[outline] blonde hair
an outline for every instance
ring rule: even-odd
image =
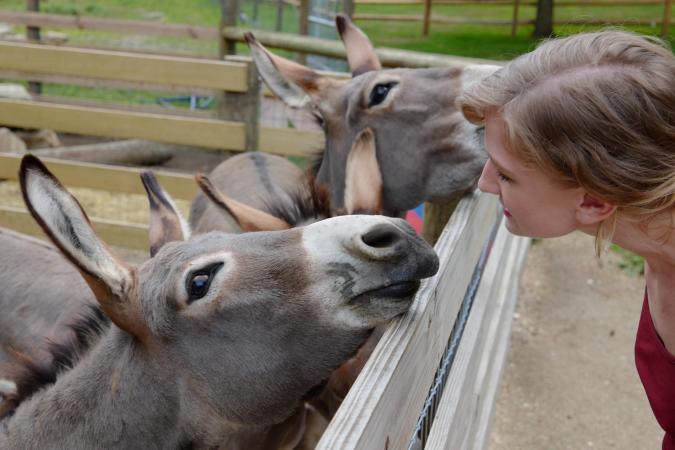
[[[593,195],[618,206],[617,210],[633,219],[644,223],[675,205],[675,55],[658,39],[621,31],[602,31],[546,41],[532,52],[518,57],[496,73],[471,87],[458,98],[458,106],[469,121],[478,124],[484,123],[486,114],[496,110],[504,120],[507,149],[526,163],[535,165],[563,185],[580,186]],[[617,219],[616,213],[600,225],[596,237],[596,248],[599,254],[603,239],[611,239]]]

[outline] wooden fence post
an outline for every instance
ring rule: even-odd
[[[275,31],[281,31],[283,26],[283,20],[284,0],[277,0],[277,13],[276,20]]]
[[[435,244],[452,214],[465,193],[457,193],[448,200],[444,202],[425,202],[424,215],[423,236],[426,241],[432,245]]]
[[[661,34],[663,38],[667,38],[669,34],[669,30],[671,15],[671,0],[664,0],[664,13],[662,23],[662,30]]]
[[[515,37],[517,32],[518,23],[518,19],[520,0],[514,0],[514,6],[512,24],[511,33],[511,37]]]
[[[354,0],[344,0],[343,3],[343,13],[349,17],[351,20],[353,17],[355,8],[355,4]]]
[[[430,23],[431,7],[431,0],[424,0],[424,7],[423,30],[423,36],[428,36],[429,32]]]
[[[256,69],[251,61],[247,59],[247,92],[242,94],[238,93],[222,92],[218,95],[217,102],[218,117],[224,120],[240,121],[245,123],[245,151],[259,150],[259,121],[261,84]],[[225,26],[236,27],[239,10],[239,0],[220,0],[221,10],[219,55],[221,59],[237,61],[236,52],[236,41],[228,39],[222,36],[222,31]]]
[[[238,0],[220,0],[221,12],[219,31],[219,55],[220,59],[224,59],[225,55],[232,55],[236,54],[236,41],[223,38],[222,33],[222,29],[227,26],[232,27],[237,27],[237,20],[239,12],[239,4]]]
[[[553,33],[553,26],[554,4],[554,0],[537,0],[537,9],[535,23],[534,38],[549,38]]]
[[[28,42],[34,42],[39,43],[41,39],[40,27],[34,27],[28,26],[26,29],[26,34]],[[28,82],[28,91],[32,94],[38,95],[42,93],[42,84],[38,82]],[[39,12],[40,8],[40,0],[26,0],[26,7],[27,11]]]
[[[299,28],[298,32],[300,36],[307,36],[309,33],[309,14],[310,0],[300,0],[299,5],[298,11],[299,21]],[[301,64],[306,64],[306,53],[302,52],[299,52],[298,51],[296,61]]]
[[[247,84],[248,88],[246,93],[237,93],[223,92],[221,100],[219,103],[218,116],[224,120],[228,120],[244,122],[245,126],[245,151],[254,151],[259,149],[259,123],[261,88],[261,82],[254,63],[249,58],[234,56],[230,56],[225,59],[234,62],[247,62]]]

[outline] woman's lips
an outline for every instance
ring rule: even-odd
[[[508,209],[506,208],[504,208],[503,211],[504,215],[509,218],[512,217],[512,216]]]

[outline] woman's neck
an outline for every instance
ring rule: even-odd
[[[675,279],[675,227],[675,216],[669,212],[653,219],[648,224],[619,219],[611,241],[623,248],[643,257],[648,265],[652,276],[664,276]]]

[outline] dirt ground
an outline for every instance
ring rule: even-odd
[[[654,418],[639,380],[634,363],[634,343],[644,290],[644,277],[629,274],[617,266],[618,255],[609,252],[600,263],[595,257],[593,238],[580,233],[557,239],[538,241],[531,248],[526,261],[513,326],[513,331],[492,427],[490,450],[622,449],[629,450],[660,450],[663,433]]]

